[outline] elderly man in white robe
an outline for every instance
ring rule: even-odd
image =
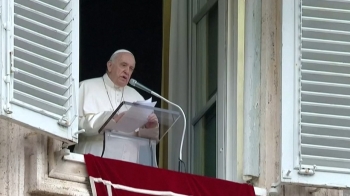
[[[103,145],[104,135],[98,133],[98,131],[106,120],[107,120],[122,101],[133,102],[145,100],[134,88],[127,86],[128,83],[135,68],[135,59],[133,55],[130,51],[122,49],[113,53],[110,59],[107,63],[107,69],[105,74],[101,77],[85,80],[80,83],[79,114],[79,129],[85,129],[85,132],[79,135],[79,142],[75,147],[74,152],[82,154],[87,154],[89,153],[97,156],[101,156],[103,149]],[[136,137],[140,137],[157,140],[159,136],[159,129],[157,117],[151,113],[145,126],[130,134]],[[123,153],[128,155],[123,157],[124,161],[137,162],[137,146],[127,142],[123,142]],[[119,113],[114,120],[117,121],[124,113]]]

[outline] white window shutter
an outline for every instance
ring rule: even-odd
[[[328,0],[285,0],[282,7],[282,141],[282,151],[281,168],[282,182],[329,187],[350,187],[350,1]]]
[[[7,29],[2,27],[1,69],[1,90],[2,88],[1,116],[51,135],[69,143],[77,143],[78,115],[79,71],[79,0],[12,0],[6,1],[2,0],[2,11],[7,17],[2,17],[2,25],[7,24]]]

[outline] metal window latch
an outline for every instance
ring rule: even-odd
[[[6,114],[12,114],[12,110],[11,110],[10,106],[7,105],[3,108]]]
[[[311,176],[315,174],[316,170],[316,165],[314,165],[313,168],[301,167],[299,169],[298,174],[302,175]]]
[[[69,121],[66,116],[67,115],[62,115],[61,119],[58,120],[58,124],[65,127],[69,127]]]
[[[283,178],[286,179],[291,179],[292,178],[291,173],[293,171],[289,170],[286,170],[288,171],[283,171]]]

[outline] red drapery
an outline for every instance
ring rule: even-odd
[[[108,159],[94,156],[89,154],[83,156],[84,157],[93,193],[96,196],[119,196],[124,195],[133,196],[156,195],[182,195],[205,196],[255,196],[253,185],[241,184],[223,180],[183,173],[140,165],[117,160]]]

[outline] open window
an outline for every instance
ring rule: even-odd
[[[6,118],[33,129],[52,136],[68,143],[76,143],[78,140],[78,115],[79,63],[79,0],[62,0],[58,1],[44,0],[10,0],[8,1],[2,1],[1,12],[1,46],[0,50],[1,58],[1,73],[0,77],[1,81],[0,85],[1,91],[1,117]]]
[[[350,106],[349,81],[350,71],[349,45],[350,33],[350,3],[343,1],[305,0],[285,0],[282,6],[282,128],[282,137],[281,178],[282,182],[325,187],[349,187],[350,167]]]
[[[236,137],[240,134],[237,128],[237,115],[241,115],[237,110],[237,106],[243,103],[238,100],[237,88],[243,85],[243,80],[238,80],[238,63],[240,58],[237,51],[244,48],[238,46],[239,39],[238,32],[238,21],[244,21],[244,15],[240,15],[238,11],[238,6],[245,3],[241,1],[198,0],[188,1],[189,31],[188,35],[189,45],[189,65],[188,74],[190,75],[188,83],[189,89],[188,99],[189,101],[189,112],[188,121],[190,125],[189,129],[190,163],[190,171],[196,174],[214,177],[234,181],[242,181],[241,176],[241,168],[238,168],[237,160],[239,152],[243,151],[243,147],[236,143],[242,138]],[[175,72],[181,72],[178,68]]]

